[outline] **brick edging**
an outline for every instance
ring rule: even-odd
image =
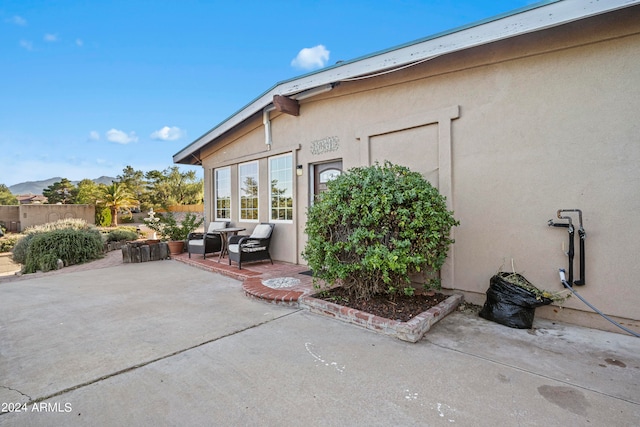
[[[419,341],[430,328],[441,319],[456,309],[463,300],[463,294],[453,294],[439,304],[416,316],[407,322],[401,322],[381,317],[355,309],[339,305],[307,295],[301,296],[298,301],[300,307],[305,308],[311,312],[354,324],[367,329],[413,343]]]
[[[250,297],[270,302],[274,304],[292,306],[298,306],[299,298],[305,293],[300,291],[286,290],[281,290],[270,288],[262,284],[262,277],[252,277],[244,280],[242,287],[246,295]]]
[[[184,256],[174,257],[174,259],[185,264],[206,270],[206,271],[218,273],[236,280],[242,281],[242,287],[246,296],[279,305],[283,305],[297,307],[299,298],[305,292],[289,290],[283,290],[270,288],[262,284],[262,274],[249,270],[240,270],[220,264],[220,265],[209,266]]]
[[[296,291],[288,289],[276,289],[265,286],[262,282],[264,274],[248,270],[238,270],[224,265],[208,266],[183,256],[173,258],[183,263],[212,272],[218,273],[237,280],[242,281],[242,288],[246,296],[252,298],[278,305],[304,308],[311,312],[333,318],[406,341],[415,343],[420,340],[433,325],[457,308],[464,298],[462,294],[453,294],[437,305],[405,322],[401,322],[376,316],[369,313],[316,298],[302,291]]]

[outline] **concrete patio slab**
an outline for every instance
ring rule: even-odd
[[[0,387],[0,401],[23,401],[40,398],[183,350],[254,326],[292,312],[286,308],[274,306],[257,307],[242,296],[239,282],[192,268],[183,264],[169,261],[157,261],[152,263],[136,264],[23,280],[0,285],[0,360],[1,386],[10,387],[19,394]]]
[[[307,312],[247,298],[236,281],[172,261],[105,268],[93,274],[79,272],[0,285],[0,403],[17,400],[26,403],[27,412],[0,414],[0,426],[101,425],[258,425],[262,426],[317,425],[509,425],[553,425],[632,426],[640,419],[640,340],[633,337],[536,320],[532,330],[510,329],[465,312],[454,312],[433,326],[425,338],[415,343],[408,343]]]

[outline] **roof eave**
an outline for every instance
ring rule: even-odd
[[[214,140],[243,122],[272,103],[274,95],[289,96],[312,88],[378,72],[397,67],[525,34],[543,30],[638,4],[640,0],[601,0],[597,2],[585,2],[581,0],[552,0],[538,3],[496,17],[481,21],[363,57],[337,64],[333,66],[277,83],[272,87],[173,156],[174,163],[193,164],[190,160],[195,153]]]

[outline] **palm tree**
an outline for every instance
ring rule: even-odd
[[[131,208],[137,207],[139,203],[135,198],[127,186],[121,183],[114,182],[109,186],[105,187],[103,191],[101,203],[105,206],[110,208],[112,213],[112,226],[118,226],[118,212],[121,210],[131,213]]]

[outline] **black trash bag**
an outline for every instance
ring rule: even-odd
[[[509,327],[521,329],[530,329],[532,326],[536,307],[552,303],[551,299],[543,297],[538,298],[533,292],[508,282],[505,278],[513,274],[502,272],[490,278],[490,287],[486,292],[487,298],[479,316],[491,321],[493,321]],[[520,279],[527,283],[529,283],[522,275],[515,274]]]

